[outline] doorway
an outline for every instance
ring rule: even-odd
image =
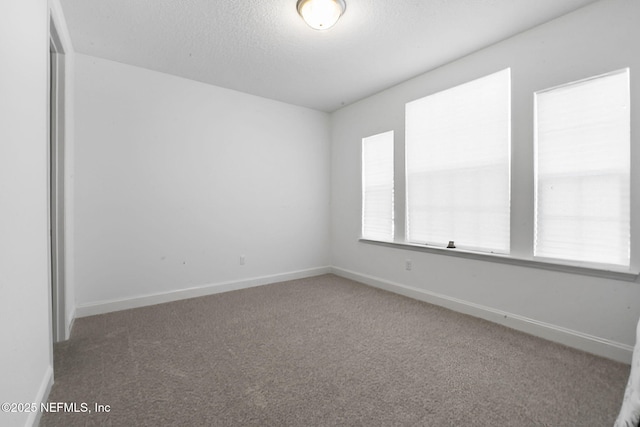
[[[53,21],[51,19],[50,30],[50,54],[49,129],[49,204],[51,285],[51,298],[52,334],[53,342],[66,340],[65,289],[65,217],[64,188],[65,166],[65,108],[65,70],[64,51]]]

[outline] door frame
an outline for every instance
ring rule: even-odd
[[[54,19],[50,19],[49,44],[49,116],[48,172],[49,230],[51,301],[52,337],[53,343],[67,339],[66,327],[65,266],[66,253],[65,248],[65,141],[66,132],[65,121],[65,52]]]
[[[46,143],[47,161],[47,198],[48,206],[54,206],[57,217],[52,221],[50,208],[47,217],[48,224],[49,282],[48,290],[49,300],[50,339],[51,343],[65,340],[69,338],[75,317],[74,210],[74,83],[75,55],[61,5],[59,0],[48,0],[47,35],[46,41],[47,85],[46,102],[48,107],[47,116],[47,129],[48,135]],[[50,101],[52,93],[57,96],[53,106]]]

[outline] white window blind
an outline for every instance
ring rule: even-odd
[[[387,132],[363,138],[362,145],[362,237],[367,239],[376,240],[392,241],[394,236],[394,131]]]
[[[445,247],[449,241],[454,241],[456,247],[473,250],[508,253],[510,247],[510,68],[406,104],[407,235],[407,241]]]
[[[536,116],[536,160],[535,167],[536,199],[534,255],[551,258],[628,266],[630,253],[630,114],[629,69],[535,93]]]

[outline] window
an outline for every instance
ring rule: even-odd
[[[407,241],[445,247],[452,240],[458,248],[491,252],[509,253],[510,243],[510,68],[485,77],[411,102],[406,105]]]
[[[394,135],[393,131],[387,132],[363,138],[362,145],[362,237],[366,239],[390,241],[394,240]]]
[[[628,266],[630,254],[630,114],[629,69],[619,71],[535,93],[535,185],[535,232],[534,255],[551,258]]]

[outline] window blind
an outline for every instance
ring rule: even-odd
[[[536,198],[534,255],[551,258],[628,266],[630,254],[630,114],[629,69],[535,93],[536,130],[535,147],[535,170]]]
[[[362,237],[368,239],[390,241],[394,240],[394,131],[387,132],[363,138],[362,143]]]
[[[445,247],[449,241],[454,241],[456,247],[473,250],[509,253],[510,242],[510,68],[447,90],[410,102],[406,106],[407,241]]]

